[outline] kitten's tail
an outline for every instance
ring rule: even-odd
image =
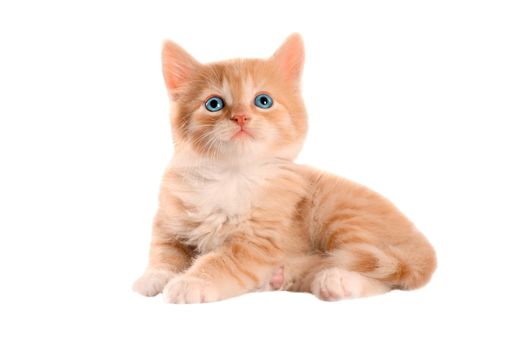
[[[357,244],[352,250],[352,254],[348,251],[341,251],[333,253],[333,258],[338,259],[341,266],[345,265],[349,270],[359,272],[368,277],[384,282],[397,289],[414,289],[419,288],[426,284],[430,279],[436,267],[436,256],[432,247],[426,242],[426,244],[419,249],[410,252],[401,248],[395,247],[383,247],[383,249],[373,245],[367,244]]]

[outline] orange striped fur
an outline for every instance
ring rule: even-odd
[[[300,81],[304,57],[303,43],[299,35],[294,34],[268,59],[235,60],[202,65],[174,43],[166,42],[163,51],[163,71],[172,105],[171,121],[175,150],[162,181],[158,213],[154,219],[148,268],[133,286],[136,291],[149,297],[163,292],[166,301],[173,303],[193,303],[215,301],[253,291],[275,289],[310,292],[327,301],[380,294],[395,288],[404,289],[418,288],[427,283],[436,267],[435,252],[426,239],[398,209],[386,199],[364,186],[293,162],[301,147],[307,131],[307,118],[300,91]],[[266,92],[274,99],[270,109],[260,109],[254,104],[255,95]],[[225,103],[225,107],[216,113],[205,109],[205,101],[212,96],[219,96]]]

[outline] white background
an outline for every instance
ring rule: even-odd
[[[479,348],[526,349],[527,276],[526,237],[528,233],[527,139],[528,97],[528,13],[522,1],[301,1],[173,1],[161,2],[1,1],[0,8],[0,349],[180,349],[213,347],[249,349],[280,348],[368,349],[373,348],[420,349]],[[236,57],[267,57],[295,30],[304,36],[306,47],[304,93],[310,117],[310,132],[299,160],[366,184],[393,200],[429,238],[438,251],[439,267],[429,286],[415,292],[395,292],[369,299],[325,303],[308,294],[259,293],[207,305],[166,305],[161,298],[143,298],[129,289],[146,264],[151,219],[156,209],[158,184],[171,152],[167,98],[161,74],[160,53],[162,40],[172,38],[203,62]]]

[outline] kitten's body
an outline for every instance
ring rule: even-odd
[[[306,130],[306,118],[298,87],[302,62],[302,45],[299,37],[294,36],[269,60],[234,61],[206,66],[199,64],[178,47],[168,44],[164,52],[166,82],[174,102],[172,119],[175,153],[165,173],[160,193],[160,208],[154,220],[150,262],[145,274],[136,282],[135,289],[145,295],[154,295],[162,291],[169,302],[200,302],[218,300],[260,289],[279,289],[311,292],[324,299],[330,300],[379,294],[394,288],[410,289],[419,287],[428,281],[435,267],[435,254],[428,242],[392,204],[377,194],[357,184],[292,162],[302,143]],[[203,109],[203,100],[213,93],[226,101],[225,111],[211,113]],[[258,91],[269,91],[275,100],[272,108],[261,110],[250,105]]]

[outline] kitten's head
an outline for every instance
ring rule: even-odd
[[[302,40],[298,34],[294,34],[268,59],[240,59],[208,64],[201,64],[173,42],[166,42],[163,49],[163,71],[166,84],[173,106],[171,121],[174,140],[176,145],[186,145],[202,156],[215,158],[238,157],[275,157],[293,159],[300,150],[307,131],[306,113],[300,92],[300,81],[304,59],[304,52]]]

